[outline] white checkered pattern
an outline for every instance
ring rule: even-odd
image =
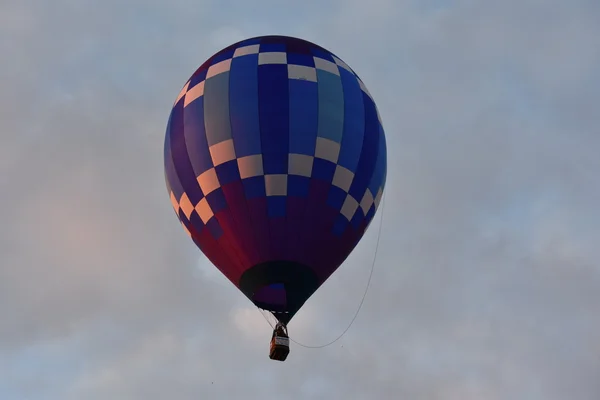
[[[258,154],[259,155],[254,155],[242,157],[237,159],[238,163],[238,168],[240,173],[241,179],[249,178],[251,177],[260,176],[264,174],[263,170],[263,166],[262,155]]]
[[[378,209],[383,195],[383,187],[384,186],[380,187],[378,191],[374,201],[375,207],[375,209]]]
[[[288,64],[288,78],[291,79],[304,80],[308,81],[317,82],[317,75],[316,68],[300,65]]]
[[[204,95],[204,89],[205,81],[202,81],[184,94],[185,98],[184,103],[184,107],[186,107],[192,102],[200,97]]]
[[[348,193],[354,179],[354,173],[338,164],[340,144],[324,137],[316,137],[315,155],[289,154],[288,165],[288,174],[264,174],[262,155],[258,154],[237,158],[235,152],[233,138],[213,145],[209,149],[214,166],[237,159],[241,179],[264,176],[267,196],[285,196],[287,192],[287,175],[312,177],[314,158],[319,158],[337,164],[332,184],[346,192],[346,198],[339,212],[350,222],[359,208],[365,216],[372,207],[378,208],[383,194],[383,187],[380,187],[375,196],[367,189],[359,202]],[[372,99],[371,95],[362,81],[346,63],[333,55],[334,62],[319,57],[313,56],[315,67],[289,64],[286,52],[260,52],[260,44],[238,47],[234,52],[232,58],[241,57],[258,53],[258,65],[281,64],[288,64],[288,79],[317,82],[317,71],[323,71],[340,76],[340,67],[353,74],[358,81],[360,88]],[[173,207],[178,216],[180,209],[189,220],[194,210],[205,224],[213,217],[214,213],[205,196],[194,206],[185,192],[178,200],[172,191],[169,196]],[[188,80],[178,95],[174,105],[183,99],[185,107],[204,95],[205,80],[191,87]],[[219,179],[213,166],[196,178],[204,196],[207,195],[220,187]],[[232,59],[226,59],[211,66],[207,69],[206,80],[230,70]],[[190,231],[182,224],[187,234],[191,236]],[[378,118],[381,124],[381,118],[377,109]]]
[[[334,63],[330,61],[316,57],[313,57],[316,69],[326,71],[339,76],[340,74],[337,64]]]
[[[354,215],[359,205],[359,204],[352,196],[348,195],[347,196],[342,206],[341,213],[345,217],[350,221]]]
[[[331,56],[334,58],[335,62],[338,66],[343,68],[349,72],[355,75],[356,75],[352,69],[344,62],[340,59],[335,56]]]
[[[207,71],[206,78],[207,79],[209,79],[220,74],[224,73],[229,71],[231,66],[231,59],[228,59],[221,61],[209,67]]]
[[[178,215],[179,213],[180,208],[179,203],[173,192],[171,190],[170,196],[170,200],[173,208]]]
[[[373,204],[374,203],[374,199],[372,194],[368,187],[360,203],[360,205],[362,209],[365,216]]]
[[[329,139],[321,137],[317,137],[315,157],[330,161],[336,165],[338,160],[340,149],[340,143],[338,143]]]
[[[288,161],[288,175],[295,175],[307,177],[311,177],[314,159],[314,157],[309,155],[299,154],[290,153]]]
[[[335,62],[330,61],[319,57],[313,56],[315,67],[310,67],[287,63],[287,52],[260,52],[260,44],[238,47],[234,52],[232,58],[242,57],[253,54],[258,54],[258,65],[279,64],[288,64],[288,75],[289,79],[307,80],[308,81],[317,82],[317,70],[325,71],[340,76],[340,67],[352,73],[357,79],[362,90],[372,98],[372,97],[365,85],[351,68],[339,58],[332,56]],[[194,86],[190,88],[190,82],[188,81],[178,95],[174,104],[176,104],[184,97],[184,108],[203,95],[204,91],[204,81],[200,82]],[[206,80],[215,76],[230,70],[232,59],[226,59],[215,64],[209,67],[207,71]]]
[[[375,211],[378,209],[381,199],[383,192],[382,188],[380,187],[377,195],[374,200],[371,190],[367,189],[366,190],[360,202],[360,203],[353,197],[348,193],[342,208],[341,212],[350,222],[359,208],[365,216],[366,216],[373,206],[375,207]]]
[[[287,196],[287,174],[270,174],[265,176],[265,180],[266,196]]]
[[[202,191],[205,196],[209,194],[221,186],[215,169],[211,168],[203,173],[197,177],[197,181]]]
[[[352,196],[347,194],[340,212],[349,222],[360,208],[364,216],[370,211],[371,207],[375,207],[375,212],[380,204],[383,193],[383,189],[380,187],[374,199],[369,189],[367,189],[360,203]],[[171,191],[170,196],[172,205],[176,214],[179,216],[179,211],[182,211],[189,221],[194,210],[199,216],[205,225],[215,215],[204,196],[194,207],[185,192],[178,202],[175,196]],[[272,174],[264,175],[266,192],[267,196],[287,196],[287,178],[289,174]],[[342,187],[334,183],[334,185],[341,188],[347,192],[351,183],[344,183]],[[187,234],[191,235],[189,231],[184,225]]]
[[[267,52],[263,53],[259,53],[258,60],[258,65],[277,64],[287,64],[287,53],[283,52]]]
[[[313,173],[314,158],[321,158],[335,163],[336,158],[330,156],[336,152],[327,151],[327,145],[338,150],[340,145],[326,138],[318,138],[314,156],[292,153],[288,154],[288,174],[264,174],[262,154],[253,155],[237,158],[237,162],[241,179],[263,176],[265,180],[266,196],[287,196],[288,175],[302,176],[310,178]],[[350,222],[358,209],[362,211],[363,215],[367,215],[371,208],[378,209],[383,193],[382,186],[375,195],[367,188],[360,200],[348,194],[355,176],[353,172],[338,164],[335,169],[332,184],[346,192],[346,197],[340,211]],[[212,218],[213,213],[205,198],[194,206],[184,192],[179,201],[171,191],[170,197],[173,208],[178,215],[181,209],[189,220],[194,209],[199,214],[205,223]],[[232,138],[211,147],[211,154],[216,165],[235,159]],[[215,168],[211,168],[196,178],[205,197],[220,187],[220,183]],[[325,150],[319,150],[318,142],[325,143]],[[221,152],[216,157],[213,153]]]
[[[205,225],[214,215],[214,214],[206,198],[207,197],[203,197],[198,203],[195,208],[195,210],[198,214],[202,220]]]
[[[212,145],[209,149],[213,163],[215,167],[222,164],[235,159],[236,158],[234,146],[233,139],[228,139],[219,143]]]
[[[194,210],[194,207],[188,197],[186,193],[183,193],[179,202],[179,206],[184,213],[188,220],[190,219],[192,211]]]
[[[188,80],[179,93],[175,101],[174,106],[178,103],[180,99],[184,97],[187,93],[189,89],[190,80],[189,82]],[[186,103],[185,105],[187,105]]]
[[[361,81],[363,80],[358,79],[359,85],[362,90],[370,97],[372,98],[371,94],[370,93],[366,87],[366,85]]]
[[[246,55],[254,54],[258,54],[260,45],[258,44],[254,44],[256,45],[251,45],[237,48],[234,52],[233,58],[234,58]]]
[[[337,165],[333,179],[333,185],[338,187],[342,189],[347,193],[350,189],[352,182],[354,178],[354,173],[341,165]]]

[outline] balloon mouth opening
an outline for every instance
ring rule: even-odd
[[[258,307],[271,312],[282,322],[288,322],[293,316],[319,287],[320,282],[314,270],[306,265],[290,261],[280,261],[267,262],[256,265],[245,271],[240,278],[239,285],[240,290]]]
[[[287,303],[287,295],[284,283],[275,283],[268,285],[264,286],[254,293],[252,300],[255,304],[267,305],[275,309],[271,311],[284,311]]]

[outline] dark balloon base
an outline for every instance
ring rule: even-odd
[[[317,289],[320,285],[319,279],[311,268],[302,264],[290,261],[270,261],[253,266],[242,274],[239,284],[240,290],[258,307],[271,312],[282,323],[287,325],[292,318]],[[257,299],[257,292],[272,285],[281,285],[283,295]]]

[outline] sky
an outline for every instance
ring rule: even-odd
[[[600,398],[600,129],[600,3],[596,0],[323,0],[317,1],[167,0],[1,0],[0,11],[0,400],[14,400],[313,399],[515,400],[596,400]],[[335,344],[318,350],[293,345],[286,363],[267,358],[271,329],[259,311],[207,261],[182,230],[172,210],[163,178],[163,139],[170,109],[184,82],[208,56],[239,39],[264,34],[285,34],[313,41],[337,54],[359,74],[378,104],[388,142],[388,170],[385,203],[360,244],[346,262],[306,304],[289,325],[291,338],[306,345],[320,345],[335,339],[349,324],[362,297],[375,253],[379,223],[383,222],[373,278],[362,310],[350,330]]]

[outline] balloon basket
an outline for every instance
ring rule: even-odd
[[[270,343],[270,347],[269,358],[273,360],[280,361],[285,361],[290,352],[289,343],[289,337],[287,333],[287,330],[284,325],[278,324],[274,330],[272,338]]]

